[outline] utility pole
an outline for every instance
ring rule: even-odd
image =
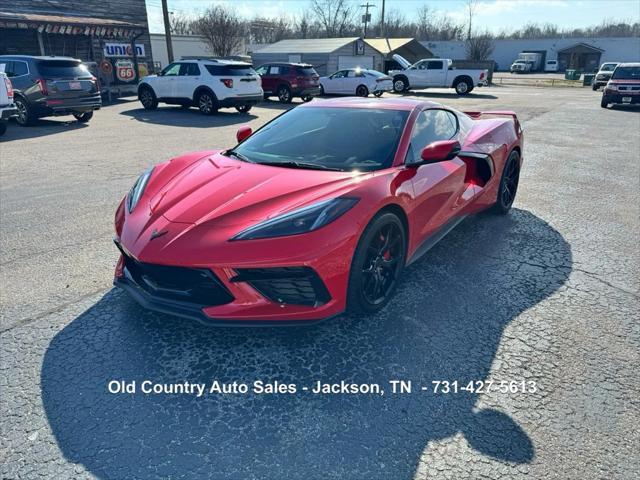
[[[385,38],[385,0],[382,0],[381,17],[381,25],[380,34],[381,38]]]
[[[363,5],[359,5],[363,8],[365,8],[365,13],[362,18],[363,19],[364,27],[364,33],[363,38],[366,38],[367,34],[367,25],[369,21],[370,23],[371,17],[369,13],[369,8],[371,7],[375,7],[375,4],[370,4],[367,0],[367,3]]]
[[[169,63],[173,63],[174,59],[171,36],[171,31],[169,19],[169,13],[167,4],[167,0],[162,0],[162,5],[164,24],[166,44],[167,48],[168,60]]]

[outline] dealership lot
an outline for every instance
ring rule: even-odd
[[[118,252],[112,243],[114,210],[122,197],[145,167],[184,152],[231,146],[239,125],[260,126],[291,106],[266,101],[243,116],[230,108],[211,118],[173,106],[147,112],[132,98],[102,108],[87,125],[61,118],[40,120],[34,128],[19,128],[14,122],[0,142],[1,354],[0,370],[2,478],[332,478],[402,479],[445,478],[633,478],[640,467],[636,449],[640,441],[637,370],[640,366],[638,221],[640,164],[640,111],[630,108],[600,109],[600,94],[588,88],[495,87],[478,89],[467,97],[458,97],[446,89],[411,93],[464,110],[516,110],[525,130],[525,163],[514,211],[504,219],[485,214],[467,220],[406,272],[396,297],[381,314],[365,319],[340,317],[313,327],[292,329],[207,329],[183,320],[146,312],[110,285]],[[112,380],[166,382],[281,382],[312,386],[316,381],[382,384],[385,395],[242,394],[194,396],[180,395],[109,394],[107,384]],[[434,391],[432,382],[535,382],[535,392]],[[413,381],[413,393],[392,394],[389,380]]]

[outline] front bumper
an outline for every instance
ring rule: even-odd
[[[261,94],[249,95],[243,95],[231,97],[226,98],[218,101],[219,107],[224,108],[229,108],[248,105],[256,105],[264,100],[264,94],[260,93]]]
[[[297,255],[290,242],[301,244],[295,236],[290,238],[270,239],[242,242],[230,242],[234,246],[227,247],[224,263],[206,264],[188,261],[174,267],[159,265],[160,259],[152,258],[149,265],[140,262],[116,239],[121,256],[115,271],[114,285],[126,290],[133,298],[145,308],[195,320],[210,325],[276,325],[307,324],[333,317],[343,312],[346,306],[346,293],[350,264],[355,246],[355,237],[335,242],[323,242],[321,247],[303,249],[304,256]],[[200,273],[211,288],[207,291],[193,285],[177,286],[173,280],[182,275],[182,269]],[[136,263],[156,268],[175,269],[178,274],[169,276],[169,280],[136,272]],[[251,262],[245,255],[251,251],[255,252],[255,259]],[[235,256],[233,247],[240,247],[243,255]],[[186,291],[202,292],[197,298]],[[308,244],[319,245],[310,239]]]
[[[12,117],[16,115],[17,115],[17,110],[12,104],[11,106],[5,107],[0,107],[0,120],[7,120]]]
[[[616,94],[607,94],[603,96],[604,101],[608,103],[615,104],[620,104],[625,105],[634,104],[632,105],[640,104],[640,95],[636,94],[614,93]],[[629,101],[622,101],[626,98],[631,100]]]

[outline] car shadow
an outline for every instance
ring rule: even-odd
[[[0,142],[6,142],[34,138],[66,132],[72,130],[77,130],[89,127],[91,122],[87,123],[78,122],[74,117],[70,116],[66,117],[49,118],[43,119],[37,119],[33,125],[24,127],[17,124],[14,119],[10,120],[5,134],[0,137]]]
[[[530,463],[536,450],[525,430],[506,413],[490,408],[477,408],[477,393],[440,394],[420,391],[419,385],[430,387],[433,380],[458,380],[461,384],[488,379],[505,327],[520,314],[547,298],[563,285],[571,272],[572,258],[570,246],[554,228],[530,212],[514,209],[509,216],[480,215],[465,221],[420,260],[407,269],[396,296],[381,313],[365,318],[342,316],[314,326],[283,329],[207,328],[189,321],[142,310],[123,292],[112,290],[53,337],[44,357],[41,373],[42,402],[51,428],[63,455],[100,478],[195,478],[236,479],[240,478],[411,479],[428,444],[462,433],[471,447],[490,457],[514,464]],[[316,381],[379,383],[386,395],[320,395],[299,391],[295,394],[209,394],[199,398],[189,395],[109,394],[106,386],[112,380],[166,382],[231,382],[275,381],[312,387]],[[413,380],[412,394],[392,394],[388,380]]]
[[[160,106],[155,110],[146,110],[140,107],[120,112],[120,114],[141,122],[154,124],[167,125],[179,127],[198,128],[207,128],[246,123],[259,117],[250,113],[246,114],[239,113],[234,109],[222,109],[217,113],[213,115],[203,115],[195,108],[186,109],[179,106]]]
[[[610,109],[627,112],[640,112],[640,105],[631,105],[618,104],[610,106]]]

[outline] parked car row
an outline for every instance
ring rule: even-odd
[[[459,95],[469,94],[476,86],[487,85],[487,70],[453,69],[451,59],[425,59],[412,64],[399,55],[394,55],[394,59],[403,66],[404,70],[392,70],[389,75],[370,69],[360,68],[341,69],[326,77],[320,77],[312,65],[300,63],[276,62],[262,65],[254,70],[251,64],[237,61],[204,59],[184,60],[171,63],[158,74],[144,77],[139,84],[138,96],[145,109],[157,109],[158,103],[177,104],[187,107],[196,106],[204,114],[213,114],[221,108],[235,107],[239,112],[245,113],[263,99],[275,96],[282,103],[289,103],[298,96],[306,103],[316,96],[326,94],[353,95],[365,97],[371,94],[378,97],[385,92],[405,92],[412,88],[445,87],[454,88]]]

